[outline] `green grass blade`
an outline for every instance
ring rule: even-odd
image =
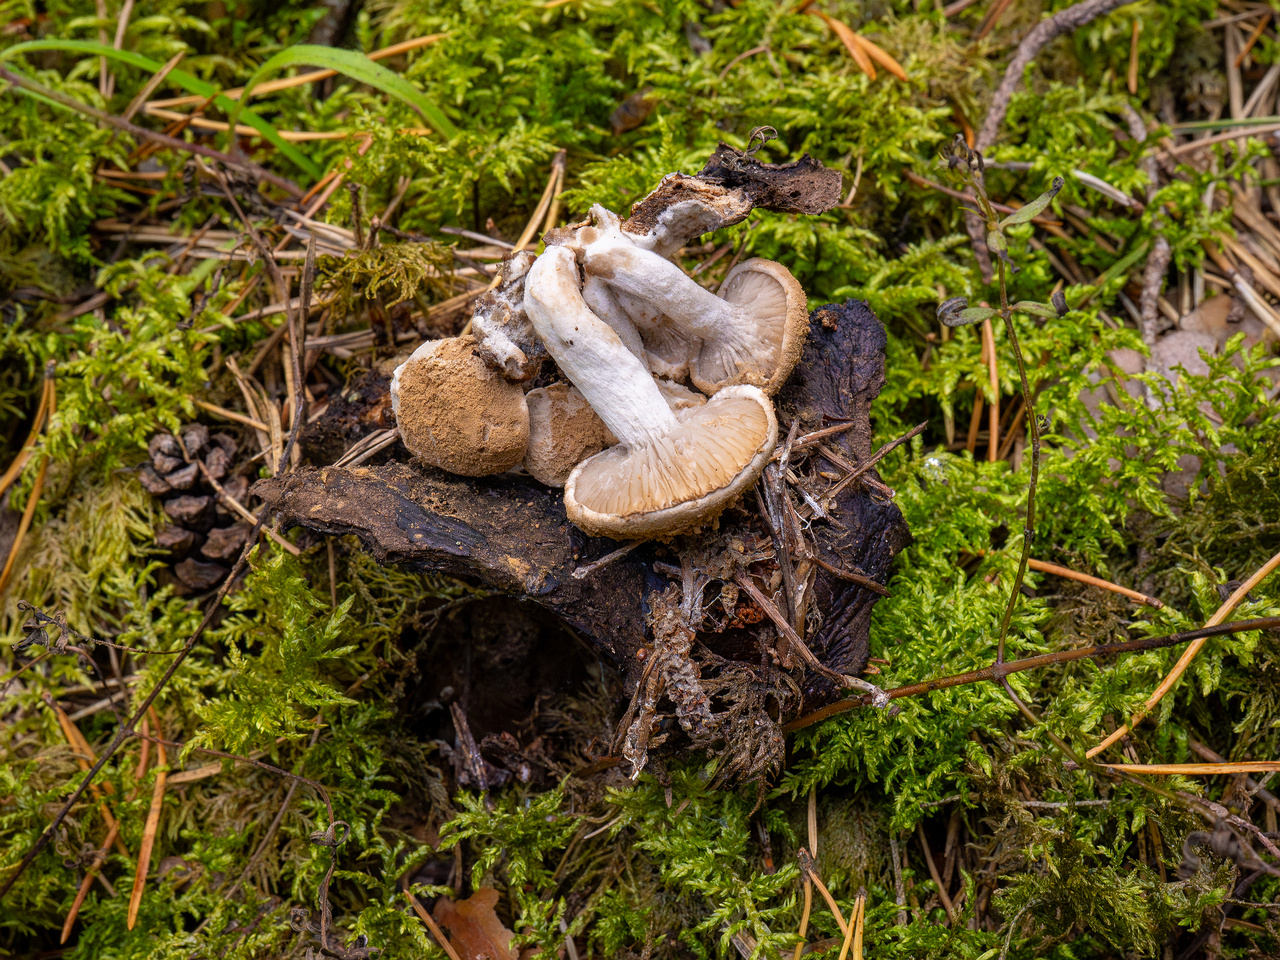
[[[180,69],[173,69],[168,75],[169,80],[189,93],[209,98],[226,113],[234,112],[241,116],[244,123],[257,131],[285,156],[313,177],[318,178],[321,174],[320,168],[294,145],[283,139],[275,128],[255,112],[249,109],[241,110],[241,105],[222,95],[216,87]],[[163,65],[147,57],[91,41],[65,40],[41,40],[19,43],[0,52],[0,62],[24,52],[47,51],[76,52],[105,57],[153,73],[159,71]],[[233,118],[232,129],[236,122]]]
[[[245,85],[239,103],[247,101],[254,86],[270,75],[295,66],[312,66],[332,70],[379,90],[407,104],[417,112],[439,133],[448,138],[454,137],[460,132],[439,108],[405,78],[382,66],[361,53],[318,45],[297,45],[281,51],[264,62],[253,74]]]

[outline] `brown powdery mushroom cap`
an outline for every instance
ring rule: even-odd
[[[771,402],[758,387],[738,386],[723,389],[704,404],[674,412],[679,425],[655,441],[631,445],[621,443],[584,461],[574,469],[565,485],[565,502],[568,518],[588,534],[624,539],[673,535],[694,529],[715,519],[759,478],[777,443],[777,424]]]
[[[522,388],[489,368],[476,354],[477,340],[467,335],[424,343],[394,373],[391,386],[392,403],[402,440],[411,453],[432,465],[462,476],[480,476],[502,472],[519,464],[524,457],[529,436],[529,414]]]
[[[578,390],[568,383],[557,383],[532,390],[525,397],[529,413],[529,438],[524,464],[529,474],[542,483],[552,487],[563,487],[573,469],[584,460],[617,443],[616,439]]]

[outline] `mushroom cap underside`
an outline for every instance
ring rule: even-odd
[[[468,335],[424,343],[394,374],[391,389],[392,402],[402,440],[411,453],[434,466],[464,476],[481,476],[505,471],[519,464],[525,455],[529,432],[528,412],[522,388],[489,368],[476,354],[477,340]]]
[[[756,257],[738,265],[727,276],[718,294],[721,298],[741,310],[750,321],[751,334],[738,337],[703,340],[690,365],[690,378],[699,389],[709,394],[727,385],[745,383],[759,386],[770,397],[779,390],[799,360],[808,328],[807,299],[799,283],[785,267],[774,261]]]
[[[678,411],[679,425],[675,430],[649,443],[613,446],[576,466],[565,485],[565,502],[568,518],[588,534],[618,538],[668,536],[694,529],[714,519],[757,480],[777,444],[777,424],[771,402],[758,387],[740,386],[723,389],[703,405]]]

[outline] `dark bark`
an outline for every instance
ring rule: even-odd
[[[329,534],[356,534],[381,562],[413,564],[429,571],[470,578],[509,595],[533,601],[555,613],[609,658],[634,682],[640,668],[637,651],[646,643],[647,595],[667,587],[668,579],[654,571],[655,561],[678,564],[680,555],[697,553],[737,530],[760,531],[752,496],[722,518],[718,530],[678,538],[670,544],[647,543],[578,580],[572,572],[620,547],[615,541],[588,537],[567,521],[560,492],[513,474],[470,480],[411,464],[391,463],[366,469],[308,468],[257,483],[253,491],[277,510],[282,522]],[[865,304],[852,301],[815,310],[803,361],[778,399],[780,421],[787,426],[798,416],[802,432],[853,420],[852,429],[827,439],[840,456],[857,463],[871,450],[870,404],[883,384],[885,333]],[[821,555],[835,566],[862,572],[882,583],[887,579],[894,555],[910,540],[902,516],[892,503],[876,499],[857,481],[835,498],[833,514],[839,525],[815,520],[809,533]],[[869,619],[877,594],[823,571],[813,587],[814,607],[822,623],[807,639],[824,664],[855,674],[867,664]],[[836,691],[828,680],[811,676],[805,686],[806,710],[834,698]],[[772,648],[772,627],[766,621],[753,627],[760,644]],[[759,662],[758,645],[742,659]]]
[[[696,177],[724,187],[741,189],[755,207],[784,212],[814,214],[824,212],[840,202],[842,181],[839,171],[827,168],[807,154],[798,160],[780,164],[765,163],[722,142]]]

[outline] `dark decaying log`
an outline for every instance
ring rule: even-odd
[[[678,566],[682,555],[697,554],[738,528],[759,532],[761,525],[752,494],[721,518],[719,530],[681,537],[668,544],[645,544],[577,580],[572,572],[620,547],[612,540],[588,537],[566,520],[561,494],[523,476],[509,474],[476,479],[460,478],[414,464],[391,463],[364,469],[308,468],[258,483],[253,490],[277,511],[282,522],[327,534],[356,534],[380,562],[413,564],[425,570],[466,578],[550,609],[613,661],[634,687],[642,666],[649,593],[666,589],[670,580],[653,569],[656,562]],[[777,400],[783,433],[798,416],[800,433],[853,420],[854,427],[825,441],[838,455],[855,464],[869,457],[872,439],[868,408],[883,383],[885,332],[865,303],[850,301],[814,310],[805,356]],[[910,540],[902,515],[892,503],[855,481],[833,500],[834,523],[815,519],[808,534],[823,558],[833,565],[886,583],[894,555]],[[869,615],[878,596],[864,587],[819,570],[811,596],[820,626],[806,639],[820,661],[840,672],[859,673],[867,662]],[[810,709],[835,697],[832,681],[812,674],[806,679],[803,709]],[[759,664],[760,650],[774,647],[773,628],[766,619],[753,627],[759,642],[741,658]],[[836,466],[820,460],[822,470],[833,471]]]

